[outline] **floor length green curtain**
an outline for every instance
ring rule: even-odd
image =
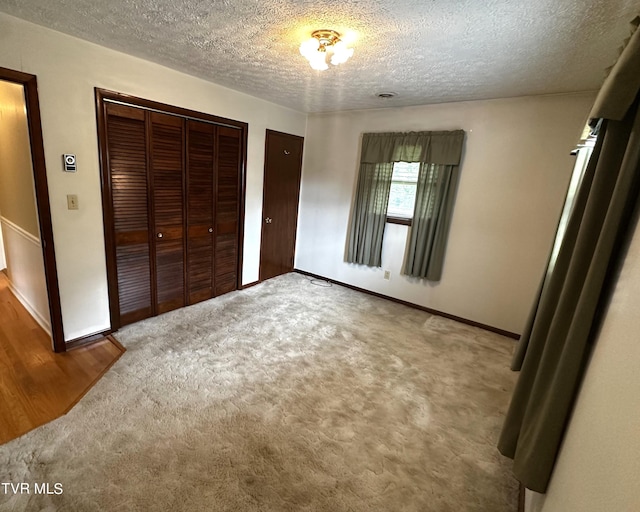
[[[590,117],[601,121],[597,142],[584,175],[555,264],[545,280],[521,342],[523,349],[517,355],[516,367],[521,365],[521,371],[504,424],[498,447],[503,454],[514,459],[514,473],[527,488],[545,493],[590,352],[590,343],[596,327],[597,311],[605,303],[604,280],[615,264],[617,248],[626,234],[640,188],[640,114],[638,110],[640,81],[640,32],[635,32],[603,87]]]
[[[361,163],[353,213],[351,219],[350,233],[347,250],[347,261],[377,267],[381,266],[381,260],[383,237],[393,170],[393,163]]]
[[[427,164],[422,163],[420,168],[416,192],[416,199],[410,235],[409,248],[405,264],[404,273],[411,276],[425,278],[432,281],[439,281],[441,277],[447,238],[452,217],[459,172],[459,166]]]

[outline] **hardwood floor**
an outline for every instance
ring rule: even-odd
[[[110,337],[86,347],[81,347],[65,353],[57,354],[52,351],[50,338],[34,320],[10,291],[5,273],[0,272],[0,445],[67,413],[117,360],[125,349]]]

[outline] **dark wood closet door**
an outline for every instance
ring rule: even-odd
[[[303,147],[304,138],[283,133],[267,130],[266,137],[263,208],[263,217],[260,264],[260,280],[268,279],[292,271],[294,266],[294,259]]]
[[[187,273],[189,305],[207,299],[214,297],[214,249],[213,245],[214,235],[214,144],[215,127],[211,124],[188,120],[187,125],[187,224],[188,228],[187,247]]]
[[[185,306],[185,278],[184,201],[184,118],[153,112],[150,112],[150,183],[153,197],[152,212],[154,229],[156,302],[158,314]]]
[[[151,258],[149,238],[146,133],[145,114],[142,110],[115,104],[106,104],[106,140],[108,164],[108,171],[110,175],[113,216],[118,299],[119,310],[116,314],[123,326],[154,315],[151,285]]]
[[[98,112],[108,284],[112,326],[115,331],[124,325],[238,289],[241,273],[241,238],[244,209],[244,160],[246,156],[247,124],[96,88]]]
[[[240,203],[241,130],[224,127],[218,127],[216,150],[216,195],[215,216],[216,224],[214,229],[215,241],[215,260],[214,264],[215,272],[215,296],[237,289],[238,283],[238,258]]]

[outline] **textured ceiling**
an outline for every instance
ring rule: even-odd
[[[602,82],[605,68],[614,63],[621,40],[629,34],[628,24],[640,11],[637,0],[324,0],[272,0],[268,1],[238,0],[0,0],[0,11],[114,49],[131,54],[300,111],[313,112],[387,107],[598,89]],[[323,72],[313,71],[298,51],[299,44],[319,28],[356,32],[355,54],[347,63]],[[385,91],[396,92],[396,98],[382,100],[374,94]]]

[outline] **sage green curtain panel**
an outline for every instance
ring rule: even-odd
[[[455,200],[459,171],[459,167],[455,165],[422,164],[419,173],[416,194],[416,201],[410,235],[410,239],[404,271],[406,275],[423,278],[433,281],[439,281],[442,274],[446,244]]]
[[[361,165],[351,223],[347,252],[347,261],[369,266],[380,267],[381,263],[382,244],[393,171],[393,163],[362,163]]]
[[[548,271],[520,342],[521,348],[516,355],[514,366],[521,369],[498,445],[503,454],[513,458],[515,475],[528,488],[541,493],[546,490],[590,354],[590,349],[597,327],[598,312],[606,303],[606,279],[615,267],[618,249],[628,234],[630,221],[640,193],[640,113],[638,107],[640,100],[640,31],[635,31],[598,96],[591,117],[599,122],[598,138],[578,191],[555,263]],[[633,95],[628,91],[633,86]]]
[[[364,133],[362,140],[361,158],[358,181],[347,243],[347,262],[380,267],[383,238],[394,162],[420,162],[423,187],[417,191],[416,202],[421,204],[421,211],[425,210],[440,194],[435,195],[430,199],[431,194],[428,189],[428,167],[434,164],[444,169],[457,168],[460,162],[464,137],[462,129],[456,131],[389,133]],[[426,220],[416,239],[416,247],[420,247],[420,256],[417,260],[416,268],[420,267],[423,253],[437,256],[432,260],[436,262],[444,257],[444,247],[422,251],[421,242],[430,242],[435,243],[446,238],[449,220],[442,222],[436,232],[435,226],[427,230]],[[438,203],[436,211],[450,214],[453,202],[448,203],[444,205]],[[431,267],[433,275],[438,275],[435,263]],[[427,231],[434,231],[430,236]],[[447,192],[453,188],[446,188]]]

